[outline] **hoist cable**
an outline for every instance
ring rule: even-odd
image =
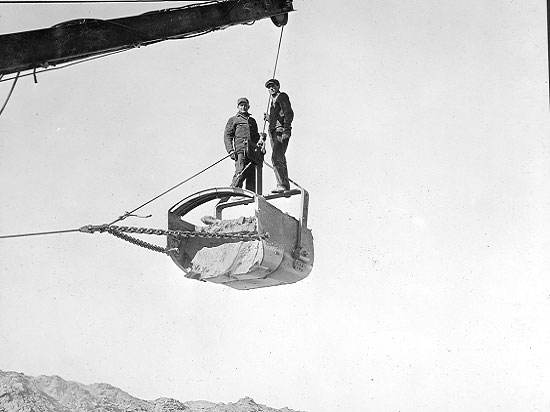
[[[229,154],[219,160],[190,177],[168,189],[162,193],[158,195],[129,212],[127,212],[112,222],[108,224],[109,226],[124,219],[133,213],[145,206],[151,203],[155,200],[175,189],[185,183],[201,174],[207,170],[211,168],[227,158],[231,156]]]
[[[279,57],[282,39],[283,34],[284,26],[282,26],[278,45],[273,74],[272,78],[275,78],[276,71]],[[269,111],[269,110],[272,98],[270,94],[269,96],[266,111],[266,115]],[[266,127],[267,121],[264,116],[264,121],[262,133],[265,133],[265,129]]]
[[[273,74],[273,78],[275,78],[276,71],[278,62],[281,45],[282,39],[283,34],[284,26],[282,26],[278,45],[276,58],[274,68]]]
[[[20,74],[20,72],[18,72],[13,83],[9,93],[1,109],[0,110],[0,115],[2,114],[11,96],[16,84]]]

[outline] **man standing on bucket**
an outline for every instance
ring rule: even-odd
[[[263,148],[263,138],[261,141],[257,124],[255,120],[248,111],[250,107],[249,101],[246,97],[238,98],[237,104],[238,112],[228,120],[224,132],[224,141],[225,147],[228,153],[235,162],[235,173],[231,183],[231,187],[241,187],[246,179],[246,189],[255,191],[255,167],[247,157],[245,151],[245,146],[247,141],[251,144],[256,144]]]
[[[286,157],[285,155],[291,134],[291,126],[294,115],[288,95],[284,92],[280,92],[280,82],[276,79],[270,79],[264,84],[270,94],[271,98],[269,113],[264,114],[264,120],[269,122],[269,132],[272,150],[272,161],[277,182],[277,187],[271,193],[281,193],[290,189]]]

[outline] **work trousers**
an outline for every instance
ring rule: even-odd
[[[255,191],[255,166],[247,157],[244,152],[240,151],[236,153],[237,157],[235,161],[235,173],[231,183],[231,187],[237,187],[241,188],[246,179],[246,189],[253,191]]]
[[[282,140],[282,132],[278,132],[274,130],[270,130],[270,137],[272,152],[271,158],[273,165],[278,187],[283,187],[288,190],[291,188],[289,183],[287,163],[285,154],[289,143],[289,139]]]

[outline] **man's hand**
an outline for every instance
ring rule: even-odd
[[[261,132],[259,133],[260,137],[259,142],[258,140],[257,145],[260,149],[263,154],[267,153],[266,152],[266,143],[265,145],[267,135],[266,134],[265,132]]]
[[[283,132],[281,138],[282,136],[282,141],[288,140],[290,138],[291,134],[290,132]]]
[[[266,153],[265,144],[265,139],[261,139],[257,142],[257,146],[264,155]]]
[[[235,161],[237,158],[236,153],[235,151],[231,151],[229,154],[231,159]]]

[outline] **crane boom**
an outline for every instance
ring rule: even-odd
[[[18,72],[72,61],[109,52],[144,46],[166,40],[215,30],[234,25],[243,24],[270,17],[276,25],[286,24],[286,13],[293,11],[292,0],[228,0],[221,2],[202,3],[183,7],[150,12],[135,16],[107,20],[87,19],[74,20],[58,24],[50,28],[0,35],[0,75]]]

